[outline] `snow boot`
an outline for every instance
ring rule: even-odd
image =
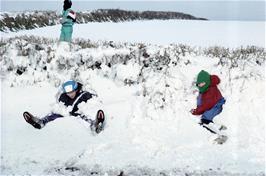
[[[94,122],[95,132],[98,133],[99,133],[103,130],[104,126],[105,116],[103,111],[102,110],[98,110],[97,114],[96,115],[95,124]]]
[[[27,122],[33,126],[34,128],[39,129],[43,128],[44,126],[44,124],[42,120],[37,118],[38,117],[35,117],[31,114],[28,112],[24,112],[23,115],[24,118],[26,122]]]

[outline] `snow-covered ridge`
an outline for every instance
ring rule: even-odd
[[[144,12],[136,11],[129,11],[117,9],[98,9],[98,10],[83,12],[77,12],[77,23],[100,22],[119,22],[137,20],[149,20],[158,19],[162,20],[173,19],[180,19],[201,20],[207,20],[203,18],[198,18],[191,15],[178,12],[172,12],[150,11],[142,11]],[[4,32],[11,31],[15,31],[31,29],[59,24],[60,14],[54,11],[35,11],[31,12],[13,12],[15,13],[7,12],[0,12],[0,31]]]
[[[265,23],[261,22],[233,21],[210,21],[188,20],[148,20],[142,21],[130,21],[117,23],[111,22],[95,22],[84,24],[78,24],[74,25],[73,38],[77,38],[88,39],[94,41],[100,40],[105,41],[123,42],[132,43],[145,43],[157,45],[182,44],[199,47],[220,46],[228,48],[237,48],[251,46],[265,47],[265,33],[264,29]],[[3,38],[12,38],[16,36],[29,35],[54,39],[59,39],[60,33],[61,25],[44,27],[30,30],[23,30],[16,32],[10,32],[8,33],[0,32]]]

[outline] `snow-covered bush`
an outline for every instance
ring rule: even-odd
[[[242,61],[240,60],[247,60],[255,62],[259,65],[260,65],[265,62],[266,54],[265,49],[260,47],[253,46],[241,47],[236,49],[232,49],[228,48],[215,46],[216,47],[211,47],[204,49],[203,54],[209,57],[218,58],[220,59],[219,64],[223,65],[228,64],[230,64],[230,67],[238,67],[238,63]]]
[[[109,76],[127,84],[137,84],[148,80],[145,76],[150,77],[151,72],[156,74],[165,72],[170,67],[179,67],[183,65],[191,64],[190,57],[199,57],[204,56],[211,59],[218,58],[217,65],[227,66],[230,68],[241,67],[243,69],[247,64],[260,65],[264,64],[266,54],[265,49],[253,46],[243,47],[234,49],[215,46],[207,48],[192,48],[183,44],[164,46],[156,46],[140,44],[118,43],[101,41],[97,42],[93,42],[88,40],[76,39],[73,43],[70,51],[65,51],[63,46],[58,48],[56,40],[30,36],[25,36],[17,38],[0,39],[1,46],[0,51],[1,61],[1,73],[5,75],[10,74],[16,77],[31,73],[45,73],[42,80],[46,79],[50,80],[54,78],[53,74],[58,75],[67,75],[74,78],[78,77],[81,70],[93,69],[111,68],[113,74],[104,76]]]
[[[11,86],[30,85],[40,82],[46,81],[57,87],[63,82],[68,79],[75,79],[84,83],[87,88],[94,90],[90,80],[96,75],[100,75],[122,85],[138,85],[140,88],[137,94],[143,96],[146,103],[151,104],[150,109],[145,110],[146,116],[154,118],[157,115],[149,114],[159,111],[171,111],[180,99],[186,99],[186,97],[181,97],[178,95],[189,94],[193,94],[193,85],[184,80],[184,76],[177,69],[189,68],[194,65],[197,65],[209,59],[214,63],[216,68],[223,67],[228,70],[229,78],[228,83],[232,88],[234,80],[251,79],[264,79],[254,70],[256,66],[260,67],[265,64],[265,49],[253,46],[243,47],[234,49],[215,46],[207,48],[193,48],[181,44],[177,45],[157,46],[140,44],[118,43],[102,41],[95,42],[78,39],[74,40],[70,50],[66,50],[66,46],[62,45],[58,46],[56,41],[42,38],[24,36],[20,38],[1,39],[1,44],[0,53],[1,73]],[[191,81],[200,70],[191,70]],[[192,86],[189,88],[184,87],[183,83]]]

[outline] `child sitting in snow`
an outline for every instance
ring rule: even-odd
[[[211,75],[207,72],[203,70],[198,74],[196,84],[199,90],[199,94],[197,98],[197,108],[190,111],[193,115],[202,115],[200,124],[204,126],[203,127],[207,129],[213,133],[219,134],[219,130],[223,130],[227,128],[223,125],[214,124],[213,119],[216,116],[221,113],[223,108],[222,107],[225,102],[225,100],[221,94],[221,93],[217,87],[217,86],[220,82],[220,81],[219,77],[215,75]]]
[[[71,80],[69,80],[62,85],[63,91],[58,100],[58,101],[63,103],[65,107],[69,107],[70,111],[68,115],[77,116],[81,117],[84,120],[90,123],[91,127],[98,133],[102,130],[104,119],[105,121],[104,113],[102,110],[98,110],[95,120],[88,119],[85,115],[76,112],[79,110],[78,105],[83,102],[87,102],[88,100],[92,98],[93,94],[90,93],[82,90],[82,84],[78,82]],[[46,116],[40,119],[34,116],[28,112],[24,112],[23,115],[25,120],[34,127],[38,129],[40,129],[44,127],[47,123],[54,120],[58,118],[62,118],[63,116],[62,114],[54,113],[49,114]]]
[[[72,37],[73,29],[74,22],[76,22],[76,13],[72,10],[71,9],[72,4],[71,0],[64,0],[63,10],[62,15],[62,20],[61,18],[60,22],[62,25],[60,37],[60,41],[72,42],[71,41]]]

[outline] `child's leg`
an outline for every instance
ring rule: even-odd
[[[95,120],[93,120],[84,115],[80,115],[78,116],[87,122],[90,123],[91,126],[96,126],[100,123],[104,123],[105,119],[105,116],[103,110],[98,110],[96,116]]]
[[[207,129],[213,133],[219,134],[221,129],[224,127],[224,126],[213,123],[213,118],[219,114],[221,113],[223,108],[222,107],[225,102],[224,98],[222,98],[222,99],[218,101],[218,102],[213,108],[209,110],[204,112],[202,116],[201,122],[203,126],[203,127]]]
[[[62,118],[63,116],[59,114],[55,114],[51,113],[53,114],[48,114],[48,115],[41,119],[42,120],[44,125],[51,121],[52,121],[58,118]]]
[[[221,127],[221,125],[217,125],[213,123],[212,119],[221,112],[221,109],[217,108],[214,108],[210,110],[205,112],[202,116],[201,123],[202,121],[202,126],[211,132],[217,134],[219,134],[219,130]]]
[[[94,123],[94,120],[91,119],[84,115],[79,115],[79,117],[90,124],[91,127]]]
[[[65,33],[63,27],[62,27],[60,35],[60,39],[58,40],[62,41],[65,41]]]
[[[68,32],[67,34],[66,32],[65,41],[70,43],[72,40],[72,32]]]
[[[78,116],[90,124],[91,130],[97,132],[95,133],[100,133],[103,129],[105,125],[105,116],[103,110],[98,110],[96,116],[95,120],[93,120],[84,115],[82,115]]]
[[[65,30],[65,41],[70,43],[72,41],[72,37],[73,29],[72,27],[67,27]]]
[[[214,107],[209,110],[204,112],[202,116],[202,120],[203,119],[211,121],[213,120],[213,118],[222,112],[223,107],[222,107],[225,102],[225,99],[223,98],[221,99],[220,99]]]

